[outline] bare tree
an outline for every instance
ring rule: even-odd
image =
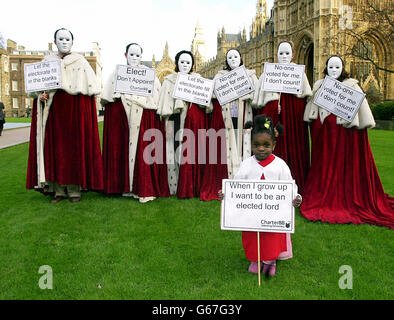
[[[354,28],[355,22],[353,20],[350,27],[344,26],[340,32],[338,32],[336,39],[337,44],[345,48],[344,56],[348,56],[369,62],[378,70],[390,73],[394,73],[394,69],[386,63],[386,59],[378,59],[375,51],[371,46],[371,39],[368,34],[360,32],[358,28]],[[380,33],[390,46],[392,46],[394,38],[394,23],[393,19],[394,13],[394,1],[383,1],[365,0],[365,9],[362,13],[362,23],[366,22],[371,24],[372,27]],[[349,1],[350,8],[360,5],[361,0]],[[343,17],[339,17],[338,19],[343,19]],[[390,47],[388,51],[392,51]]]

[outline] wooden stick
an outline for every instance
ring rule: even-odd
[[[257,243],[258,259],[258,279],[259,287],[261,287],[261,280],[260,263],[260,232],[257,232]]]

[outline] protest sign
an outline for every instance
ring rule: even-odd
[[[315,97],[314,103],[335,115],[349,122],[352,122],[362,102],[365,98],[365,94],[352,88],[345,85],[341,82],[331,77],[326,76],[321,87]]]
[[[214,88],[216,96],[219,102],[222,106],[243,96],[255,90],[252,82],[247,74],[245,66],[241,66],[229,72],[225,75],[215,80],[215,88]]]
[[[172,96],[173,98],[178,99],[205,106],[209,106],[211,99],[213,91],[214,85],[214,80],[206,79],[200,76],[193,75],[181,73],[178,73]]]
[[[125,65],[117,65],[116,69],[115,80],[115,87],[114,91],[118,93],[131,94],[143,96],[153,96],[156,73],[154,69],[149,68],[137,67],[133,67]]]
[[[61,88],[61,66],[60,61],[42,61],[44,62],[32,63],[28,63],[24,64],[24,70],[25,90],[27,93],[34,92],[38,92],[55,89]]]
[[[305,66],[303,65],[291,64],[269,63],[264,63],[263,83],[262,87],[263,91],[278,92],[294,94],[302,94],[302,89],[304,76]]]
[[[294,233],[295,229],[294,207],[293,206],[294,181],[255,180],[235,180],[225,179],[222,183],[222,191],[224,195],[221,212],[221,230],[247,231],[264,232]]]

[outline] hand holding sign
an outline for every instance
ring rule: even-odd
[[[39,95],[39,100],[45,102],[47,102],[49,98],[48,94],[44,91],[44,92]]]
[[[242,180],[229,180],[223,180],[223,194],[224,202],[222,207],[221,228],[225,230],[251,231],[289,233],[294,233],[294,209],[293,205],[299,204],[300,200],[293,202],[294,181],[278,181],[260,180],[256,181]]]

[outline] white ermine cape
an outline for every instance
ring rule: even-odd
[[[154,87],[154,91],[152,96],[143,96],[119,93],[115,93],[116,70],[110,76],[105,85],[101,98],[101,102],[104,107],[107,104],[115,101],[115,99],[121,99],[126,114],[129,126],[129,170],[130,192],[132,192],[134,168],[135,166],[136,153],[138,142],[140,125],[144,109],[157,110],[158,103],[161,84],[157,77],[155,78]],[[144,64],[137,67],[147,68]]]
[[[82,55],[75,53],[71,53],[62,59],[57,55],[49,55],[44,57],[43,61],[60,61],[61,65],[61,89],[71,95],[76,95],[80,94],[89,96],[98,95],[101,91],[101,86],[97,78],[95,73],[86,59]],[[44,141],[46,124],[52,103],[56,90],[48,90],[47,93],[49,98],[46,104],[37,99],[37,133],[36,137],[37,141],[37,166],[38,180],[41,184],[45,183],[44,152]],[[38,98],[40,92],[35,92],[28,95],[34,98]]]
[[[364,99],[357,113],[352,122],[349,122],[339,117],[337,117],[336,123],[346,128],[356,128],[358,129],[373,128],[376,124],[368,103],[366,98]],[[323,108],[313,103],[315,96],[319,90],[324,80],[325,79],[321,79],[316,81],[313,88],[313,96],[309,98],[305,109],[304,116],[304,121],[310,122],[317,119],[319,115],[321,123],[323,123],[326,117],[330,115],[331,113]],[[351,78],[343,80],[343,84],[352,88],[355,90],[362,92],[362,89],[358,85],[358,81]]]

